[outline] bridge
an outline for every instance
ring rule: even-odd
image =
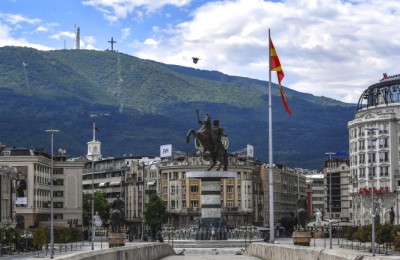
[[[95,242],[94,250],[91,250],[91,245],[87,242],[78,252],[58,250],[53,258],[60,260],[129,260],[133,259],[138,260],[205,260],[234,260],[238,259],[247,260],[256,260],[260,259],[271,260],[297,260],[301,259],[338,260],[379,260],[400,259],[399,252],[390,251],[390,255],[386,255],[381,251],[374,258],[368,250],[368,245],[363,246],[350,244],[345,242],[339,245],[339,238],[333,244],[333,248],[329,249],[327,245],[327,239],[314,239],[309,246],[297,246],[293,245],[292,238],[277,238],[276,243],[272,244],[259,241],[252,241],[251,245],[249,240],[238,240],[218,241],[214,240],[198,241],[190,240],[166,241],[163,243],[139,242],[141,241],[126,243],[126,246],[120,247],[109,248],[107,243]],[[2,259],[14,259],[37,260],[38,256],[26,253],[9,256],[3,256]],[[50,254],[40,256],[40,258],[50,259]]]

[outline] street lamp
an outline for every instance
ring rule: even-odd
[[[330,247],[328,248],[332,249],[332,160],[331,156],[337,154],[333,152],[327,152],[326,155],[329,155],[329,231]]]
[[[379,129],[373,128],[365,128],[365,130],[370,131],[371,135],[372,136],[368,139],[371,140],[371,156],[370,158],[371,162],[369,172],[369,178],[371,181],[372,189],[371,210],[372,226],[372,230],[371,237],[372,235],[371,244],[372,256],[375,256],[375,209],[374,200],[375,202],[374,193],[374,187],[373,168],[373,161],[374,155],[373,146],[373,142],[377,140],[378,139],[373,137],[374,131]]]
[[[51,249],[50,258],[53,259],[54,255],[54,216],[53,197],[53,184],[54,178],[53,180],[54,162],[54,152],[53,154],[54,135],[59,132],[59,130],[51,129],[47,130],[44,130],[49,133],[50,133],[51,137],[51,173],[50,180],[51,184],[50,201],[51,212],[50,221],[50,235]]]

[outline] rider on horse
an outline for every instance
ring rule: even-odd
[[[228,157],[227,153],[226,148],[222,142],[222,137],[225,137],[226,141],[227,141],[226,135],[223,133],[223,129],[219,125],[219,121],[214,119],[213,123],[213,127],[211,127],[211,119],[209,114],[204,115],[204,121],[198,120],[198,121],[202,126],[197,132],[191,128],[186,135],[186,143],[190,142],[190,135],[195,136],[196,148],[204,153],[209,152],[212,162],[210,166],[206,171],[210,171],[216,164],[219,160],[220,164],[216,170],[218,171],[223,164],[223,170],[227,172],[228,162]]]
[[[121,226],[123,225],[124,219],[124,201],[120,199],[119,195],[117,195],[117,198],[113,201],[112,205],[111,222],[111,226],[113,231],[116,232],[121,232]]]
[[[300,198],[296,201],[297,215],[298,225],[304,229],[306,225],[307,219],[307,202],[303,195],[300,195]]]

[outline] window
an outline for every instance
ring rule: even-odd
[[[175,200],[172,200],[171,203],[171,209],[175,209]]]
[[[233,200],[227,200],[227,206],[228,208],[232,208],[233,206]]]
[[[388,148],[389,145],[387,144],[389,144],[388,139],[387,137],[382,137],[384,138],[380,138],[379,141],[379,147],[382,148]]]
[[[368,153],[368,163],[371,163],[371,158],[372,160],[372,162],[376,162],[376,158],[375,153]]]
[[[171,186],[171,195],[175,195],[176,187],[175,186]]]
[[[365,168],[361,168],[359,169],[360,171],[360,178],[365,178],[366,175],[365,174],[366,170],[365,172]]]
[[[376,144],[376,140],[372,139],[368,139],[367,144],[368,142],[368,148],[375,148]]]
[[[191,193],[198,193],[198,186],[196,185],[192,185],[190,186],[191,190]]]
[[[182,200],[182,207],[185,208],[186,208],[186,200]]]
[[[54,208],[65,208],[63,206],[63,202],[54,202],[53,204]]]
[[[388,133],[388,124],[386,123],[384,124],[380,124],[379,127],[379,133]]]
[[[233,186],[231,185],[227,185],[227,192],[229,193],[233,193]]]
[[[364,150],[365,148],[365,140],[360,140],[359,143],[359,150]]]
[[[58,186],[63,186],[64,184],[64,180],[62,179],[53,179],[53,185]]]
[[[54,168],[53,171],[54,174],[62,175],[64,173],[64,169],[62,168]]]
[[[197,208],[198,206],[198,200],[191,200],[191,207],[193,208]]]
[[[360,136],[364,136],[365,135],[364,130],[364,126],[360,126],[362,127],[358,127],[358,135]]]
[[[365,162],[365,154],[360,154],[359,157],[359,164],[364,164]]]
[[[379,161],[382,162],[388,162],[389,160],[389,152],[385,151],[386,152],[379,152]]]
[[[380,169],[380,175],[381,177],[385,177],[389,176],[389,167],[387,166],[381,166]]]
[[[63,197],[63,191],[54,191],[53,194],[54,197]]]
[[[376,177],[376,167],[371,167],[373,168],[369,167],[368,170],[369,168],[369,177],[371,178],[370,172],[371,174],[372,172],[372,177]]]

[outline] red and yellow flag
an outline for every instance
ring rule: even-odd
[[[276,71],[277,73],[278,82],[280,89],[281,98],[284,106],[287,112],[291,115],[292,113],[288,106],[284,93],[283,86],[282,88],[281,82],[284,77],[284,73],[281,66],[278,55],[277,54],[274,46],[271,39],[270,40],[270,70],[272,71]]]

